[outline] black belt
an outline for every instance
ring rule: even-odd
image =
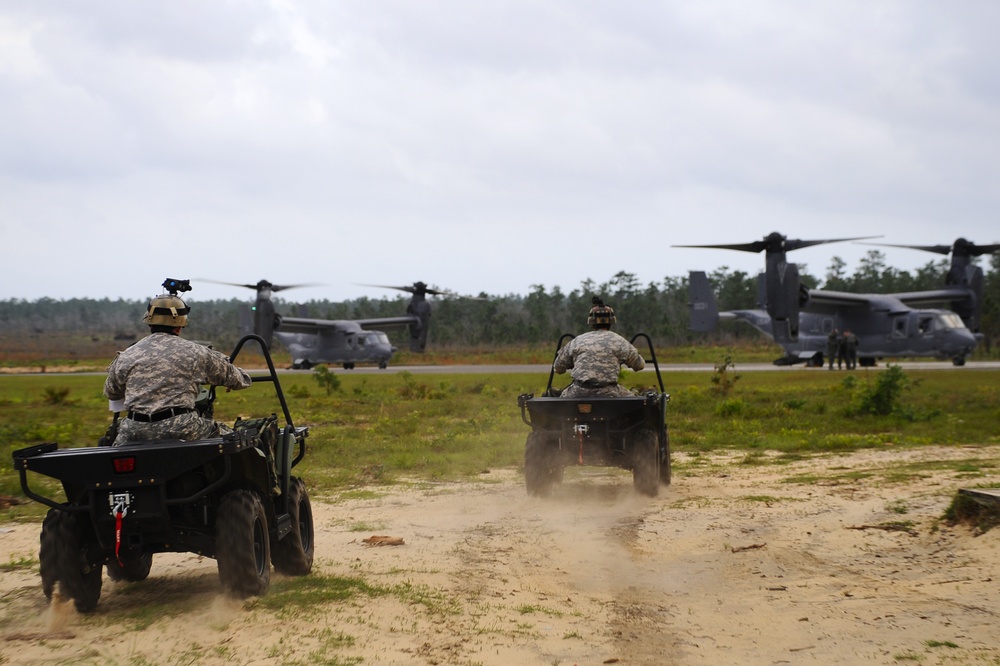
[[[617,382],[600,382],[596,380],[587,380],[583,381],[575,381],[576,384],[584,388],[593,389],[609,387],[617,384]]]
[[[129,410],[126,418],[136,421],[145,422],[157,422],[179,415],[188,413],[194,411],[194,408],[173,407],[148,414],[140,413]]]

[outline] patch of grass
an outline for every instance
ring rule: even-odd
[[[912,521],[888,521],[879,523],[878,527],[887,531],[894,531],[905,532],[909,534],[916,534],[916,524]]]
[[[360,595],[372,598],[390,596],[396,597],[406,605],[422,605],[431,612],[442,615],[454,614],[461,610],[458,602],[447,597],[439,591],[406,583],[389,586],[372,585],[362,578],[313,575],[273,581],[266,596],[258,598],[252,602],[254,607],[269,610],[281,618],[309,617],[321,613],[323,605],[348,600]]]
[[[522,604],[515,609],[522,615],[540,613],[553,617],[562,617],[562,613],[556,610],[533,604]]]
[[[768,495],[749,495],[745,496],[742,496],[737,499],[747,502],[762,503],[769,506],[776,503],[783,502],[792,502],[803,501],[795,498],[785,497],[776,497]]]
[[[923,642],[927,647],[931,648],[942,647],[955,648],[959,648],[959,645],[951,641],[928,640]]]
[[[255,599],[252,603],[255,608],[262,608],[276,613],[278,617],[284,619],[303,616],[308,616],[321,612],[320,608],[325,604],[345,601],[360,594],[369,597],[379,597],[388,594],[387,588],[371,585],[359,578],[317,575],[314,571],[312,575],[272,581],[266,596]]]
[[[375,525],[368,523],[362,522],[360,523],[356,523],[349,526],[348,531],[353,532],[370,532],[380,530],[384,527]]]
[[[16,557],[12,554],[7,563],[0,563],[0,572],[10,572],[26,570],[31,570],[37,567],[39,563],[36,558],[29,556],[22,556]]]
[[[988,470],[994,466],[995,462],[989,459],[967,458],[952,460],[930,460],[915,462],[899,462],[886,466],[847,470],[834,466],[827,467],[829,474],[823,475],[812,473],[796,475],[784,479],[784,483],[803,484],[817,484],[836,485],[850,483],[858,480],[877,477],[886,483],[905,484],[929,477],[933,473],[944,471],[952,471],[961,476],[960,470],[973,468]],[[887,509],[898,513],[905,513],[905,506],[887,507]]]
[[[909,512],[909,505],[907,501],[903,499],[898,499],[886,504],[886,510],[893,513],[901,514],[905,514]]]

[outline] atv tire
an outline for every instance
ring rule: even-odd
[[[227,594],[239,599],[262,595],[268,590],[270,579],[270,547],[267,520],[263,505],[257,495],[247,490],[235,490],[226,494],[221,501],[216,516],[216,557],[221,584]]]
[[[672,472],[671,467],[671,460],[670,451],[669,434],[664,431],[664,436],[666,441],[665,452],[664,452],[660,462],[659,473],[661,485],[668,486],[671,484],[671,476]]]
[[[550,439],[548,435],[539,431],[533,431],[528,436],[526,441],[524,470],[526,490],[529,495],[543,497],[548,496],[557,478],[561,478],[561,470],[555,471],[553,467],[553,453],[550,448],[549,443]]]
[[[638,432],[633,441],[631,449],[633,468],[633,480],[634,488],[640,493],[654,498],[658,493],[660,478],[660,458],[658,440],[655,432],[647,428]]]
[[[86,548],[90,532],[89,520],[85,514],[67,512],[51,509],[44,520],[40,537],[39,561],[44,595],[50,600],[58,582],[60,596],[73,600],[76,610],[83,613],[93,611],[101,596],[103,567],[90,565],[86,560]]]
[[[106,565],[108,576],[112,581],[137,582],[145,581],[151,570],[153,553],[141,553],[136,555],[126,554],[121,559],[121,563],[115,560],[109,561]]]
[[[303,481],[297,477],[291,477],[289,485],[288,506],[291,522],[291,531],[281,539],[271,543],[271,560],[277,572],[292,576],[302,576],[310,573],[314,556],[314,540],[313,517],[309,497]]]
[[[59,571],[58,556],[60,549],[58,530],[58,525],[61,521],[61,512],[55,509],[50,509],[43,521],[40,537],[39,566],[44,597],[50,600],[59,578]]]

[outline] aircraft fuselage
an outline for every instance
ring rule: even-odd
[[[977,342],[975,337],[964,325],[957,315],[947,310],[909,309],[894,313],[876,313],[863,308],[845,308],[844,311],[827,313],[804,312],[800,314],[800,327],[797,341],[780,343],[786,354],[785,363],[803,362],[812,365],[821,365],[827,358],[828,334],[835,329],[842,333],[848,329],[859,338],[857,353],[860,365],[873,365],[877,359],[889,357],[929,357],[952,360],[960,364],[973,350]],[[744,321],[774,339],[770,316],[763,310],[736,310],[729,313],[735,320]]]

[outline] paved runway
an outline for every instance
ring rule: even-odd
[[[419,366],[390,366],[384,370],[373,366],[360,366],[350,371],[330,365],[330,370],[339,374],[372,374],[409,372],[413,374],[487,374],[510,373],[530,373],[547,374],[550,370],[550,365],[462,365]],[[969,362],[963,367],[954,366],[950,361],[901,361],[897,364],[907,370],[954,370],[967,371],[1000,369],[1000,361],[991,361]],[[808,368],[802,365],[790,366],[778,366],[768,363],[735,364],[735,371],[825,372],[820,368]],[[714,364],[660,364],[660,372],[714,372]],[[288,370],[289,373],[311,373],[311,370]],[[652,372],[652,366],[648,365],[642,372]],[[872,370],[883,369],[886,364],[882,363]],[[836,369],[834,372],[844,373],[849,371]],[[855,372],[864,372],[865,368],[859,368]]]
[[[349,371],[337,366],[330,366],[330,371],[340,375],[361,374],[395,374],[405,372],[416,374],[502,374],[513,373],[548,374],[551,366],[540,364],[503,365],[481,365],[460,364],[456,365],[428,365],[390,366],[384,370],[374,366],[359,366]],[[963,367],[954,366],[948,361],[915,361],[898,361],[901,367],[907,370],[945,370],[968,371],[1000,369],[1000,361],[985,361],[969,362]],[[768,363],[735,364],[735,372],[767,371],[782,372],[826,372],[820,368],[809,368],[802,365],[788,366],[778,366]],[[678,372],[713,372],[715,367],[711,364],[660,364],[661,373]],[[103,375],[103,372],[58,373],[0,372],[0,376],[24,376],[39,375],[56,376],[64,374],[77,375]],[[312,374],[314,370],[294,370],[278,368],[279,374]],[[260,374],[259,370],[248,368],[251,374]],[[882,363],[872,370],[883,369],[887,365]],[[642,372],[652,372],[652,367],[648,365]],[[865,372],[865,368],[859,367],[854,373]],[[833,372],[846,373],[846,369]]]

